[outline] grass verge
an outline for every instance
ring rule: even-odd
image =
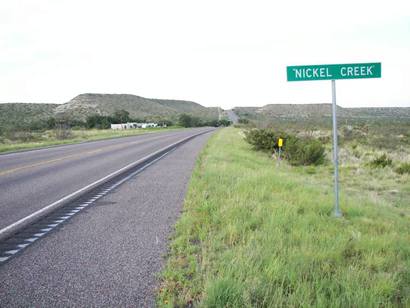
[[[137,135],[141,134],[159,132],[178,129],[184,129],[180,127],[170,127],[166,128],[158,128],[136,129],[122,130],[100,129],[82,129],[70,131],[70,137],[65,139],[58,139],[56,136],[55,131],[51,130],[42,132],[30,133],[34,140],[25,142],[19,141],[8,141],[0,142],[0,153],[17,151],[40,148],[57,145],[80,143],[80,142],[91,141],[115,138]]]
[[[342,197],[341,204],[344,217],[338,220],[332,216],[333,198],[329,166],[322,167],[323,176],[313,176],[303,170],[311,167],[292,168],[283,162],[279,165],[264,154],[252,151],[244,141],[239,129],[228,128],[219,131],[212,137],[200,156],[191,180],[182,215],[176,226],[165,268],[161,274],[161,283],[157,299],[157,306],[251,307],[287,307],[304,306],[339,307],[410,306],[410,223],[408,207],[393,207],[377,199],[367,198],[363,192]]]

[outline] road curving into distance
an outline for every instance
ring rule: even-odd
[[[227,110],[227,114],[229,118],[229,119],[232,123],[237,124],[239,120],[239,118],[233,110]]]
[[[185,138],[210,130],[210,128],[199,128],[195,129],[156,133],[76,144],[0,155],[0,230],[5,228],[76,191],[80,190],[90,184],[156,151]]]

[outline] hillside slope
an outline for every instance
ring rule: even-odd
[[[178,100],[150,99],[135,95],[125,94],[98,94],[86,93],[77,96],[68,102],[63,104],[46,104],[24,103],[6,103],[0,104],[0,131],[11,130],[15,130],[33,128],[33,124],[45,121],[52,117],[68,119],[68,120],[85,121],[89,115],[113,115],[116,110],[127,110],[132,118],[137,119],[154,121],[159,120],[169,120],[176,121],[181,113],[185,113],[207,120],[218,119],[219,112],[217,107],[208,108],[194,102]]]
[[[291,119],[320,118],[321,117],[331,117],[332,113],[332,108],[331,104],[270,104],[262,107],[237,107],[234,109],[237,115],[244,118],[255,119],[259,119],[261,118],[268,119],[280,118]],[[338,106],[337,111],[338,117],[345,118],[410,118],[410,107],[405,107],[355,108],[345,108]]]
[[[132,118],[147,119],[155,119],[159,118],[176,119],[179,114],[186,113],[203,118],[212,119],[216,119],[218,115],[216,108],[207,108],[193,102],[177,100],[172,100],[150,99],[134,95],[126,94],[96,94],[88,93],[77,96],[67,103],[59,106],[55,110],[57,116],[65,116],[70,118],[74,117],[81,120],[85,120],[87,116],[94,114],[105,115],[111,115],[117,110],[127,110]]]
[[[190,114],[210,119],[214,119],[218,117],[219,112],[217,107],[205,107],[197,103],[189,101],[177,100],[150,99],[160,104],[165,107],[171,108],[171,109],[175,110],[178,114],[183,113]]]
[[[53,116],[55,109],[58,105],[56,104],[46,104],[24,103],[9,103],[5,104],[0,104],[0,132],[4,129],[12,127],[16,129],[23,129],[32,123],[39,121],[43,121]]]

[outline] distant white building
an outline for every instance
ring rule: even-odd
[[[142,128],[153,128],[159,126],[155,123],[137,123],[142,126],[140,127]]]
[[[127,123],[115,124],[111,124],[111,129],[118,130],[128,129],[145,128],[153,128],[159,126],[155,123],[135,123],[129,122]]]
[[[126,127],[127,129],[126,124],[111,124],[111,129],[117,130],[122,129],[126,129]]]

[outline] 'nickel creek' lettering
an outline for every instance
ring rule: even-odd
[[[341,64],[321,65],[299,66],[287,66],[287,73],[288,81],[324,80],[346,79],[367,78],[381,78],[381,63],[359,63],[355,64]]]

